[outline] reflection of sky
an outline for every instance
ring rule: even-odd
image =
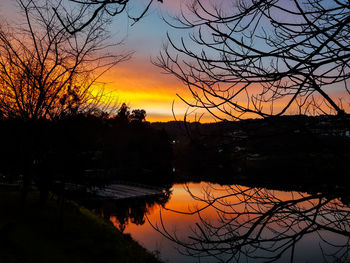
[[[147,221],[143,226],[137,225],[129,224],[124,232],[131,233],[132,237],[134,238],[144,246],[151,251],[159,250],[161,258],[170,263],[185,262],[198,262],[196,259],[180,255],[176,249],[177,245],[170,241],[154,230]],[[318,234],[315,232],[304,236],[296,244],[294,262],[324,262],[320,248],[320,244],[327,253],[335,252],[335,248],[331,248],[326,246],[325,242],[322,242]],[[189,216],[162,210],[162,216],[165,227],[170,234],[176,233],[181,240],[186,240],[189,236],[193,235],[190,229],[195,227],[195,223],[201,223],[198,215]],[[198,202],[193,200],[185,189],[183,184],[173,185],[173,192],[171,198],[166,205],[167,208],[179,211],[185,211],[192,210],[197,207],[203,207],[204,203]],[[294,196],[294,198],[300,197],[298,192],[290,192],[272,191],[273,195],[282,201],[289,200]],[[328,232],[321,232],[323,238],[330,242],[336,243],[340,246],[344,241],[344,237]],[[203,188],[207,187],[206,183],[194,184],[190,183],[189,188],[195,196],[203,197]],[[160,209],[154,209],[148,214],[148,218],[152,224],[160,226]],[[215,224],[218,219],[216,211],[210,207],[202,214],[206,220],[208,220]],[[227,192],[220,190],[224,187],[213,185],[218,189],[210,191],[216,197],[227,194]],[[283,263],[290,262],[290,249],[276,262]],[[231,203],[236,203],[239,199],[233,198],[226,199]],[[201,260],[200,262],[217,262],[216,260]],[[304,209],[311,204],[299,204]],[[278,226],[274,223],[271,227],[278,231]],[[262,262],[258,260],[254,261],[250,260],[247,262]],[[236,208],[238,209],[243,208],[243,204]],[[260,251],[258,255],[265,255]],[[246,262],[243,258],[241,262]]]

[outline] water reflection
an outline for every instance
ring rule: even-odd
[[[199,263],[201,258],[212,258],[213,262],[304,262],[308,260],[316,262],[349,262],[350,220],[350,208],[338,198],[321,193],[310,194],[298,192],[285,192],[270,190],[263,188],[250,188],[237,185],[227,186],[221,186],[209,184],[201,184],[201,190],[188,185],[184,188],[192,200],[186,207],[170,202],[162,209],[160,218],[157,222],[154,218],[151,222],[157,231],[177,245],[181,253],[195,258]],[[180,214],[184,217],[192,217],[192,223],[185,234],[173,230],[169,218],[170,213]],[[313,255],[304,256],[312,251]]]
[[[171,191],[167,190],[162,195],[143,198],[124,199],[118,200],[96,200],[92,202],[91,200],[85,205],[89,207],[94,213],[99,215],[105,219],[111,221],[116,228],[123,232],[124,232],[127,226],[131,223],[135,225],[143,225],[146,221],[146,216],[151,213],[160,206],[164,206],[168,201],[171,195]]]
[[[125,233],[130,233],[132,237],[149,250],[160,254],[160,258],[165,262],[173,263],[214,262],[317,262],[350,262],[350,209],[346,197],[314,192],[310,194],[301,192],[292,192],[269,190],[265,188],[247,187],[236,185],[224,186],[206,183],[192,183],[187,185],[175,184],[167,194],[155,198],[137,199],[89,204],[94,211],[113,223],[116,227]]]

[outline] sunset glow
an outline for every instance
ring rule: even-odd
[[[0,6],[0,208],[4,215],[0,219],[0,262],[133,263],[302,262],[350,262],[350,20],[349,0],[104,0],[2,0]]]
[[[169,121],[174,120],[173,109],[177,119],[183,120],[186,111],[191,112],[187,105],[179,99],[178,95],[190,103],[194,101],[187,87],[172,75],[164,73],[161,68],[155,66],[152,62],[157,61],[157,57],[167,41],[167,32],[174,39],[178,41],[189,32],[180,31],[169,27],[162,18],[171,19],[170,17],[178,15],[191,1],[176,1],[164,1],[164,3],[158,2],[152,6],[150,12],[142,20],[142,21],[131,26],[129,18],[125,15],[120,16],[114,19],[110,28],[113,41],[123,41],[123,46],[116,46],[114,51],[121,52],[133,52],[131,59],[120,63],[102,76],[98,81],[97,86],[103,83],[107,96],[119,104],[125,103],[132,109],[144,109],[147,113],[147,120],[152,122],[157,121]],[[1,1],[0,7],[0,11],[4,19],[10,23],[14,18],[15,3],[10,0]],[[204,110],[196,110],[197,115],[191,114],[186,120],[194,120],[203,113],[207,113],[201,119],[202,122],[212,122],[215,120],[209,113]],[[337,87],[333,87],[336,92],[328,92],[337,101],[348,94],[338,92]],[[284,104],[287,100],[276,102],[274,105],[276,113],[283,108],[283,102]],[[298,109],[294,103],[286,113],[288,114],[299,114]],[[141,10],[149,2],[145,0],[139,0],[139,6],[140,10],[134,9],[135,13]],[[342,107],[348,111],[350,105],[348,101],[343,101]],[[255,118],[259,116],[248,113],[243,118]],[[204,6],[210,9],[209,2],[204,1]],[[224,1],[216,2],[218,6],[225,5]],[[264,109],[268,109],[270,105],[263,105]],[[229,8],[235,8],[230,3]],[[238,101],[242,101],[242,98],[237,98]],[[171,107],[174,101],[174,108]]]

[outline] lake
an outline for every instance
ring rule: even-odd
[[[184,262],[308,262],[348,262],[350,258],[349,252],[350,224],[350,209],[344,200],[335,196],[331,197],[321,193],[315,193],[311,194],[293,191],[280,191],[236,185],[221,185],[202,182],[203,183],[174,184],[168,193],[163,196],[146,199],[132,199],[120,201],[111,201],[95,207],[94,211],[112,222],[118,229],[129,234],[144,247],[158,255],[163,261],[171,263]]]

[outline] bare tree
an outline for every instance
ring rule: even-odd
[[[98,105],[104,98],[103,90],[97,88],[96,80],[107,70],[130,57],[130,53],[114,54],[108,50],[115,45],[107,42],[109,35],[105,28],[106,21],[101,18],[95,20],[82,30],[74,35],[69,34],[61,25],[52,8],[60,6],[60,1],[42,1],[18,0],[19,9],[23,14],[24,23],[16,25],[2,24],[0,30],[0,111],[3,117],[13,117],[25,119],[52,119],[63,115],[80,112],[96,110]]]
[[[73,16],[68,18],[64,22],[63,16],[67,18],[68,10],[62,6],[59,8],[53,8],[58,18],[64,27],[69,33],[74,34],[82,30],[88,26],[96,20],[98,20],[104,15],[108,16],[113,17],[117,16],[123,13],[127,13],[129,19],[133,21],[132,25],[139,21],[147,13],[151,6],[154,0],[149,0],[145,6],[139,14],[133,15],[128,12],[127,8],[131,3],[136,1],[124,0],[66,0],[69,2],[78,5],[79,12]],[[163,2],[163,0],[158,0],[158,2]]]
[[[167,228],[167,222],[162,220],[160,225],[155,226],[156,230],[179,245],[179,250],[186,255],[192,256],[196,258],[209,257],[215,258],[217,262],[243,262],[253,260],[253,262],[274,262],[283,256],[290,255],[290,262],[294,262],[297,251],[296,247],[299,241],[310,235],[320,243],[320,255],[324,256],[325,262],[348,262],[350,245],[350,207],[339,198],[330,197],[322,193],[311,194],[294,192],[281,194],[276,191],[263,188],[244,187],[236,185],[219,187],[211,185],[204,189],[201,195],[192,193],[190,188],[186,188],[190,195],[199,205],[183,211],[172,211],[180,214],[197,216],[198,220],[196,224],[192,226],[187,237],[180,237]],[[207,218],[208,213],[217,215],[217,220]]]
[[[193,30],[189,37],[189,43],[183,37],[180,42],[168,35],[169,43],[161,53],[155,64],[177,77],[187,86],[193,97],[193,101],[184,100],[190,107],[203,108],[219,119],[239,119],[245,116],[265,117],[285,114],[293,108],[307,114],[314,110],[319,114],[333,114],[344,115],[344,104],[339,103],[331,96],[331,92],[341,92],[343,97],[348,102],[349,95],[350,27],[350,6],[348,0],[332,1],[316,0],[295,0],[291,1],[273,0],[265,1],[253,0],[224,1],[221,7],[209,6],[208,1],[195,0],[174,22],[168,22],[172,27]]]

